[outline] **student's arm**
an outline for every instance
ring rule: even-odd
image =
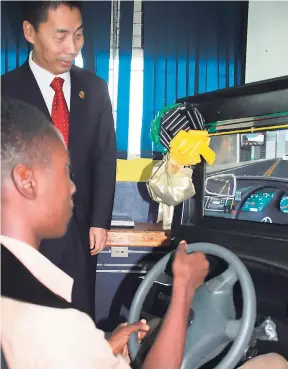
[[[183,357],[188,317],[192,300],[196,290],[203,282],[208,272],[209,264],[203,253],[196,253],[188,255],[186,252],[186,243],[181,243],[177,250],[173,266],[173,273],[174,275],[172,297],[167,313],[156,340],[149,352],[143,365],[143,369],[180,369]]]

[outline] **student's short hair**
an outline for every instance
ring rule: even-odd
[[[2,180],[6,175],[10,175],[14,167],[18,164],[32,165],[34,164],[49,165],[50,161],[51,155],[55,147],[55,142],[61,142],[61,136],[46,116],[35,107],[23,102],[11,99],[7,97],[1,97],[1,166]]]
[[[81,12],[81,1],[24,1],[21,2],[22,10],[22,21],[28,21],[34,28],[37,31],[40,24],[46,22],[48,18],[48,12],[51,8],[51,10],[56,10],[60,6],[64,5],[69,7],[70,9],[77,8]]]

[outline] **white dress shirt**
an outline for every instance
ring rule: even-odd
[[[20,301],[1,296],[1,342],[6,361],[9,369],[114,369],[129,369],[129,365],[119,356],[114,356],[111,347],[104,337],[104,332],[96,328],[94,323],[88,315],[74,309],[65,309],[48,307]],[[57,267],[38,251],[25,243],[0,235],[1,244],[9,250],[43,285],[69,302],[71,298],[73,279]]]
[[[55,77],[60,77],[64,79],[63,90],[64,95],[69,111],[70,111],[71,84],[70,72],[63,73],[56,76],[41,67],[34,62],[32,58],[33,56],[33,51],[31,51],[29,55],[29,65],[32,72],[36,80],[46,104],[47,107],[50,114],[51,115],[53,99],[56,92],[49,86]]]

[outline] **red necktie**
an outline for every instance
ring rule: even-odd
[[[66,145],[68,146],[69,123],[69,113],[67,105],[62,88],[63,88],[64,79],[59,77],[55,77],[50,86],[56,92],[53,99],[52,110],[51,114],[52,120],[56,128],[60,131],[64,138]]]

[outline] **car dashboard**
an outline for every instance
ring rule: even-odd
[[[205,197],[204,214],[210,216],[229,218],[233,219],[234,210],[237,204],[241,199],[241,191],[236,191],[234,196],[216,196],[206,195]],[[241,209],[241,213],[244,214],[250,213],[250,218],[253,217],[253,213],[258,213],[262,211],[273,199],[276,195],[276,191],[272,190],[270,191],[260,191],[253,194],[248,198],[244,204]],[[283,195],[280,201],[280,211],[284,213],[288,214],[288,195]]]

